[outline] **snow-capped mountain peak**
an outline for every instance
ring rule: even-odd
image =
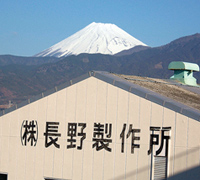
[[[107,24],[101,23],[96,23],[94,22],[67,38],[58,43],[43,51],[35,55],[35,56],[40,57],[50,56],[61,57],[71,55],[73,54],[76,55],[83,53],[87,53],[92,54],[96,53],[107,54],[113,55],[123,50],[126,50],[134,47],[140,45],[146,46],[146,45],[115,25],[106,23]]]

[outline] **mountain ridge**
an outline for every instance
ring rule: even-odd
[[[37,57],[55,56],[56,57],[65,57],[71,55],[77,55],[83,53],[95,54],[94,53],[108,54],[112,55],[126,49],[129,49],[135,46],[140,45],[146,46],[147,45],[132,36],[114,24],[106,23],[97,23],[93,22],[84,28],[75,33],[67,38],[61,41],[47,49],[35,55]]]
[[[137,52],[135,52],[129,55],[118,56],[98,54],[89,54],[85,53],[77,55],[73,55],[61,58],[56,58],[56,61],[54,62],[47,58],[43,58],[43,64],[37,64],[37,62],[42,59],[35,56],[34,65],[31,64],[31,59],[24,57],[19,57],[11,56],[15,60],[10,62],[10,64],[2,64],[1,60],[5,63],[7,60],[8,56],[0,56],[0,97],[1,101],[0,104],[6,103],[11,99],[14,103],[18,103],[24,100],[54,87],[92,70],[113,72],[114,73],[149,77],[167,79],[173,74],[173,71],[168,70],[168,66],[171,61],[182,61],[195,63],[200,65],[200,38],[192,36],[185,38],[189,40],[181,39],[180,43],[176,43],[172,42],[160,47],[150,48]],[[198,80],[198,84],[200,79],[200,73],[197,72],[193,74]],[[22,62],[20,58],[24,59]]]

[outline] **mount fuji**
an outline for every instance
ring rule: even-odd
[[[35,55],[35,57],[44,57],[49,56],[58,57],[63,57],[71,55],[77,55],[83,53],[94,54],[96,53],[113,55],[121,51],[126,50],[127,50],[136,46],[142,45],[143,46],[148,46],[135,38],[121,29],[117,26],[113,24],[95,23],[95,21],[84,28],[69,37],[65,39],[45,50]]]

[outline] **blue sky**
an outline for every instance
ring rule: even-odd
[[[140,40],[149,46],[154,47],[167,44],[171,41],[183,36],[200,33],[200,0],[16,0],[0,0],[0,55],[7,54],[22,56],[31,56],[44,50],[75,33],[89,24],[93,22],[112,23],[121,28],[134,37]]]

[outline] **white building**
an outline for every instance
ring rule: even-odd
[[[136,179],[141,180],[160,179],[170,177],[167,179],[200,179],[200,111],[170,99],[109,73],[103,72],[90,72],[85,75],[53,89],[7,110],[0,112],[0,179],[17,180],[42,180],[46,179],[53,180],[87,180],[91,179],[96,180],[107,180]]]

